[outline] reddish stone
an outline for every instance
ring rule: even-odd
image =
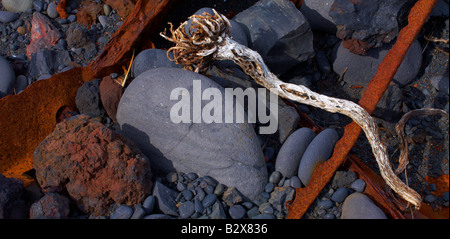
[[[57,124],[54,131],[37,147],[33,156],[36,172],[36,178],[42,189],[46,193],[66,191],[77,204],[79,209],[86,213],[92,213],[96,215],[105,215],[112,203],[132,205],[142,203],[143,199],[149,194],[152,183],[149,161],[133,144],[120,135],[114,132],[95,120],[85,115],[78,115]]]
[[[101,4],[96,3],[90,0],[85,0],[87,1],[83,1],[82,5],[79,9],[76,15],[77,19],[77,22],[86,26],[91,27],[92,23],[96,22],[97,16],[103,8]]]
[[[116,10],[120,17],[125,18],[130,14],[134,7],[137,1],[135,0],[105,0],[106,4],[110,5],[112,8]]]
[[[123,93],[123,87],[116,82],[109,76],[103,78],[100,84],[100,97],[104,108],[108,114],[111,119],[115,122],[117,122],[116,119],[116,115],[118,106]]]
[[[66,4],[67,6],[66,0],[61,0],[57,5],[57,11],[59,14],[60,18],[65,19],[69,16],[68,15],[66,11]]]
[[[31,33],[31,43],[27,46],[26,51],[27,56],[31,59],[31,54],[44,48],[50,48],[55,45],[58,40],[60,36],[58,31],[56,27],[52,24],[48,18],[42,14],[38,12],[34,12],[31,24],[32,24]]]

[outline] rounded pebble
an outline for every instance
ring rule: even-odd
[[[432,203],[436,200],[435,199],[434,195],[430,194],[426,196],[425,195],[424,201],[428,203]]]
[[[290,135],[283,144],[278,153],[277,158],[275,164],[275,170],[280,172],[284,177],[291,178],[297,174],[297,170],[300,164],[301,159],[307,148],[315,136],[315,133],[310,129],[305,127],[297,130]]]
[[[57,18],[59,15],[56,8],[57,8],[57,4],[54,2],[52,2],[48,5],[47,10],[47,15],[52,18]]]
[[[366,185],[365,181],[361,179],[359,179],[355,180],[351,185],[350,188],[351,188],[357,192],[363,192],[365,189]]]
[[[192,200],[193,196],[194,196],[192,192],[193,191],[187,190],[183,190],[182,192],[184,199],[188,201]]]
[[[194,207],[196,212],[202,213],[204,209],[202,202],[199,198],[195,198],[194,203]]]
[[[214,194],[209,194],[203,199],[202,203],[203,207],[208,207],[212,205],[216,202],[217,198],[218,197]]]
[[[228,210],[229,214],[232,219],[241,219],[245,216],[246,212],[244,208],[240,205],[235,205]]]
[[[266,184],[265,188],[265,192],[269,193],[273,191],[275,186],[274,184],[269,182],[269,183]]]
[[[333,206],[333,202],[331,200],[327,199],[325,200],[319,201],[317,206],[322,209],[326,210],[332,207]]]
[[[226,186],[223,184],[219,183],[216,187],[214,191],[214,195],[215,194],[218,196],[222,195],[224,193]]]
[[[338,188],[333,194],[331,198],[334,202],[340,203],[344,202],[344,201],[349,194],[349,193],[348,189],[344,188]]]
[[[136,206],[135,204],[133,215],[132,213],[131,219],[141,219],[145,216],[146,212],[144,208],[143,209],[142,205],[138,204]]]
[[[146,214],[151,214],[154,209],[156,202],[156,198],[152,195],[149,196],[144,200],[143,205],[144,210],[145,208]]]
[[[300,164],[298,168],[298,175],[303,185],[307,186],[315,169],[319,163],[323,162],[329,159],[332,154],[334,147],[336,143],[339,138],[339,136],[336,130],[329,128],[324,130],[315,137],[308,146],[301,159]]]
[[[301,180],[296,176],[292,176],[294,177],[290,178],[289,182],[289,186],[296,188],[301,188],[302,186]]]
[[[120,205],[112,214],[110,218],[111,219],[129,219],[133,214],[133,208],[130,207],[125,205]]]
[[[270,175],[269,180],[269,182],[274,184],[278,184],[282,178],[283,177],[281,173],[279,171],[275,171]]]
[[[181,204],[178,209],[179,209],[179,213],[181,218],[184,219],[189,218],[195,211],[195,206],[193,202],[192,201],[188,201]]]

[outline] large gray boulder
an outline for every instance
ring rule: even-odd
[[[246,32],[250,47],[261,55],[272,72],[279,75],[285,72],[297,64],[305,61],[314,56],[313,41],[313,35],[309,25],[306,19],[293,3],[287,0],[261,0],[249,8],[236,15],[233,19],[242,25],[245,32]]]
[[[245,196],[252,200],[263,191],[267,178],[267,171],[259,141],[251,125],[246,123],[206,123],[202,120],[198,123],[192,123],[192,120],[196,120],[193,110],[194,79],[201,83],[201,89],[216,88],[224,97],[224,88],[205,76],[192,72],[176,68],[157,68],[142,73],[130,83],[120,101],[117,113],[117,117],[121,133],[134,141],[149,158],[153,169],[165,172],[177,171],[182,172],[193,172],[201,176],[209,175],[229,187],[235,187]],[[170,113],[173,106],[181,103],[184,96],[190,98],[191,105],[189,110],[191,118],[189,123],[175,123],[171,120]],[[202,100],[201,109],[212,101]],[[224,118],[230,111],[222,110]],[[175,100],[170,99],[171,94],[175,94]],[[222,99],[223,110],[225,101]],[[178,115],[182,112],[177,110]]]

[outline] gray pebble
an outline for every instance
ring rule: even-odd
[[[190,180],[194,180],[198,178],[198,175],[195,173],[191,172],[187,174],[187,176]]]
[[[6,11],[0,11],[0,22],[3,23],[7,23],[12,22],[16,20],[20,17],[20,14],[12,12]]]
[[[261,214],[257,215],[251,218],[254,219],[275,219],[275,216],[272,214]]]
[[[365,189],[366,185],[365,181],[361,179],[359,179],[355,180],[351,185],[350,188],[351,188],[357,192],[363,192]]]
[[[293,187],[294,188],[301,188],[302,186],[301,180],[296,176],[292,176],[294,177],[290,178],[289,182],[289,186]]]
[[[202,203],[203,207],[208,207],[212,205],[216,202],[217,198],[218,197],[214,194],[209,194],[203,199]]]
[[[57,18],[59,15],[56,8],[57,8],[57,4],[53,2],[52,2],[48,5],[47,10],[47,15],[52,18]]]
[[[334,214],[328,213],[324,215],[324,219],[335,219],[336,218]]]
[[[434,183],[430,183],[432,184],[429,184],[431,192],[432,191],[436,191],[437,189],[436,185]]]
[[[273,191],[275,186],[274,184],[269,182],[269,183],[266,184],[265,188],[265,192],[269,193]]]
[[[250,209],[253,207],[253,203],[249,202],[243,202],[242,204],[245,208]]]
[[[108,20],[106,16],[102,15],[98,16],[99,23],[101,24],[103,28],[106,28],[108,25]]]
[[[116,210],[115,209],[113,213],[110,218],[111,219],[129,219],[133,214],[133,208],[130,207],[125,205],[120,205]]]
[[[206,176],[202,177],[203,180],[210,185],[215,187],[218,183],[215,179],[209,176]]]
[[[177,181],[178,180],[178,176],[176,172],[171,172],[167,174],[166,177],[166,178],[169,183],[173,183]],[[111,77],[114,79],[112,76]],[[117,74],[116,72],[115,74]]]
[[[333,194],[331,198],[334,201],[338,203],[340,203],[344,202],[344,201],[349,194],[349,193],[348,189],[344,188],[338,188]]]
[[[326,210],[332,207],[333,206],[333,202],[331,200],[327,199],[325,200],[319,201],[317,205],[320,208]]]
[[[246,213],[245,209],[240,205],[235,205],[228,210],[229,214],[232,219],[240,219],[244,217]]]
[[[252,218],[260,214],[259,212],[259,208],[255,206],[254,207],[247,211],[247,216],[250,218]]]
[[[209,216],[209,218],[214,219],[226,219],[226,215],[224,209],[222,205],[219,201],[215,200],[217,201],[213,204],[211,212]],[[213,193],[212,195],[214,195]]]
[[[67,19],[72,23],[76,21],[77,17],[76,19],[76,15],[72,15],[74,14],[70,15],[69,15]]]
[[[183,190],[182,192],[184,199],[188,201],[192,200],[193,196],[194,196],[192,192],[193,191],[187,190]]]
[[[424,201],[428,203],[432,203],[436,200],[435,199],[434,195],[430,194],[429,193],[426,197],[425,195]]]
[[[373,203],[369,197],[361,193],[355,192],[346,198],[343,204],[342,209],[342,214],[341,218],[344,219],[387,219],[387,218],[383,211],[377,206]]]
[[[184,183],[180,182],[178,182],[176,187],[179,192],[180,190],[180,192],[186,189],[186,185]]]
[[[215,187],[211,185],[207,185],[204,189],[204,190],[206,193],[207,194],[213,194],[215,189]]]
[[[274,171],[270,176],[269,178],[269,182],[274,184],[278,184],[282,178],[282,174],[278,171]]]
[[[131,217],[131,219],[141,219],[145,216],[146,212],[144,208],[143,209],[142,205],[138,204],[134,206],[134,211]]]
[[[206,193],[199,187],[197,187],[196,189],[195,187],[196,195],[195,197],[197,198],[201,201],[203,201],[206,195]]]
[[[183,219],[189,218],[195,211],[195,206],[193,202],[189,201],[188,201],[181,204],[178,209],[179,211],[180,217]]]
[[[204,210],[204,208],[202,202],[199,198],[195,198],[194,203],[194,207],[196,212],[202,213]]]
[[[154,209],[155,204],[156,202],[156,198],[152,195],[149,196],[144,200],[143,205],[144,210],[145,208],[146,214],[151,214]]]
[[[37,12],[41,12],[43,9],[43,5],[42,1],[33,1],[33,4],[34,8]]]

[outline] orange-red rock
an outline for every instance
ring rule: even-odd
[[[38,182],[45,193],[59,192],[66,191],[77,204],[81,211],[98,215],[104,215],[113,203],[131,205],[141,203],[150,192],[151,186],[151,173],[149,161],[132,143],[95,120],[85,115],[78,115],[58,123],[53,132],[37,147],[33,157]]]
[[[44,48],[50,48],[56,44],[59,39],[60,35],[57,29],[50,21],[47,17],[42,14],[38,12],[34,12],[33,17],[31,22],[32,26],[31,31],[31,43],[27,46],[26,51],[28,58],[31,58],[31,54]]]

